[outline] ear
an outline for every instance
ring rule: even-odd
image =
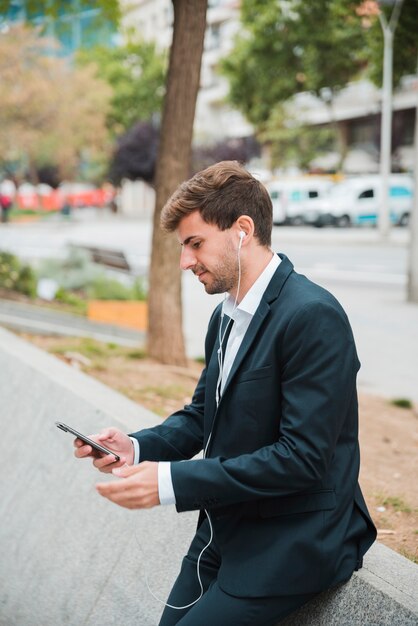
[[[237,232],[238,241],[243,245],[248,243],[252,238],[254,234],[254,223],[251,217],[245,215],[241,215],[234,224],[234,228]],[[245,233],[242,235],[239,233]]]

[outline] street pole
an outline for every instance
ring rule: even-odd
[[[409,221],[410,233],[409,266],[408,275],[408,301],[418,303],[418,100],[417,98],[416,109],[414,147],[414,199]],[[418,61],[417,63],[417,82],[418,80]]]
[[[382,239],[387,239],[390,231],[389,198],[389,179],[391,172],[391,146],[392,124],[392,104],[393,44],[394,34],[397,24],[402,6],[404,0],[395,0],[394,7],[389,22],[387,22],[385,15],[381,10],[379,13],[379,18],[383,32],[384,44],[383,78],[382,93],[381,139],[380,160],[381,192],[381,198],[380,209],[378,219],[379,232]]]
[[[379,231],[382,239],[387,239],[390,231],[389,200],[389,177],[391,173],[391,144],[392,122],[392,77],[393,55],[393,34],[387,26],[383,29],[384,43],[384,58],[383,77],[382,100],[381,133],[381,148],[380,165],[381,187],[381,197],[380,210],[378,220]]]

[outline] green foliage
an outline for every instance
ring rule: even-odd
[[[41,262],[38,268],[38,273],[39,277],[53,279],[64,291],[82,291],[86,286],[90,284],[99,276],[103,275],[103,270],[90,262],[88,252],[74,248],[70,248],[68,256],[63,259],[49,259]]]
[[[30,266],[22,263],[16,256],[6,252],[0,252],[0,288],[18,292],[33,298],[36,294],[36,287],[37,281],[34,273]]]
[[[52,18],[56,18],[64,13],[69,14],[75,13],[84,10],[100,9],[100,12],[96,18],[96,24],[103,20],[107,20],[116,25],[120,19],[120,8],[118,0],[77,0],[77,2],[62,2],[62,0],[50,0],[40,3],[39,0],[24,0],[24,12],[27,20],[34,19],[41,13]],[[0,15],[7,15],[13,3],[13,0],[0,0]]]
[[[417,0],[404,0],[398,23],[395,32],[393,48],[393,82],[395,86],[399,84],[402,76],[409,74],[416,74],[417,68],[418,46],[418,5]],[[378,86],[382,86],[383,64],[383,35],[381,25],[377,17],[371,21],[371,26],[367,33],[367,45],[369,66],[368,67],[368,73],[372,81]],[[389,21],[393,6],[382,6],[387,20]]]
[[[115,48],[110,48],[103,46],[97,46],[91,49],[78,51],[77,63],[84,66],[93,63],[96,67],[96,74],[98,78],[107,82],[113,90],[113,95],[111,101],[111,109],[107,118],[108,128],[116,135],[120,134],[133,126],[138,120],[147,121],[160,112],[164,95],[166,60],[165,56],[157,52],[155,45],[152,43],[129,40],[126,44]]]
[[[309,90],[319,95],[324,88],[334,91],[342,87],[359,72],[364,62],[361,53],[364,46],[364,31],[360,17],[355,12],[355,1],[349,4],[344,0],[318,0],[311,2],[296,0],[281,2],[274,0],[242,0],[242,14],[243,33],[236,39],[234,51],[223,61],[221,69],[230,81],[230,102],[240,109],[257,128],[268,120],[277,103],[283,103],[298,92]]]
[[[409,513],[411,512],[411,508],[400,498],[396,496],[388,496],[390,497],[386,497],[383,501],[383,505],[386,506],[391,506],[394,510],[398,512],[398,511],[402,512]]]
[[[109,300],[146,300],[147,294],[143,281],[138,277],[130,284],[124,284],[114,278],[110,278],[104,269],[91,262],[88,252],[75,248],[70,248],[68,256],[63,259],[49,259],[39,265],[38,272],[39,277],[53,279],[60,286],[55,297],[59,301],[79,309],[79,313],[85,313],[85,298]]]
[[[119,356],[129,358],[140,359],[145,358],[145,354],[141,349],[134,350],[128,347],[118,345],[112,342],[106,343],[90,338],[66,338],[48,349],[51,353],[63,355],[68,352],[77,352],[90,359],[96,359],[95,367],[98,366],[97,360],[101,359],[104,361],[110,357]]]
[[[66,305],[70,308],[71,312],[77,313],[82,315],[86,315],[87,311],[87,304],[86,300],[77,294],[73,292],[68,291],[60,286],[55,295],[55,299],[56,301]]]
[[[0,166],[10,169],[19,179],[29,175],[32,182],[37,183],[38,171],[48,165],[56,168],[58,180],[71,179],[84,163],[107,151],[108,143],[108,132],[105,124],[111,93],[109,85],[94,76],[94,67],[73,68],[68,61],[53,54],[59,50],[55,42],[39,36],[39,30],[17,23],[0,34],[0,81],[1,87],[0,134],[2,149],[0,153]]]
[[[110,279],[104,276],[101,276],[94,279],[92,283],[87,286],[86,291],[87,295],[90,299],[107,300],[145,300],[145,292],[141,282],[138,278],[132,286],[125,285],[114,279]]]
[[[334,148],[335,140],[334,130],[329,128],[319,128],[300,123],[284,110],[283,106],[277,105],[273,110],[271,115],[260,131],[259,136],[260,141],[270,145],[270,152],[271,164],[273,168],[293,165],[305,170],[309,168],[310,162],[317,156]]]
[[[393,405],[402,408],[409,409],[413,408],[413,404],[411,400],[406,398],[396,398],[391,401],[392,406]]]
[[[146,354],[144,350],[135,350],[128,352],[126,356],[130,359],[136,360],[140,360],[145,358],[146,356]]]
[[[378,86],[382,84],[383,44],[382,30],[377,15],[367,15],[359,8],[363,6],[362,0],[316,0],[312,3],[301,0],[243,0],[241,7],[242,33],[236,38],[234,50],[221,64],[221,71],[229,78],[230,88],[229,99],[233,105],[240,109],[258,130],[270,117],[278,103],[283,103],[300,91],[310,91],[327,100],[331,99],[336,91],[365,71]],[[404,0],[394,40],[394,83],[398,84],[403,75],[416,73],[418,46],[418,13],[417,0]],[[388,20],[394,7],[381,4]]]

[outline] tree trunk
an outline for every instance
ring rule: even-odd
[[[182,365],[186,364],[186,357],[182,325],[181,274],[179,266],[180,246],[174,234],[168,235],[162,233],[159,225],[161,209],[180,183],[190,177],[191,151],[196,102],[200,79],[200,71],[206,23],[207,0],[173,0],[174,14],[173,36],[162,119],[160,144],[156,167],[156,200],[154,216],[150,277],[149,308],[148,354],[164,363]]]

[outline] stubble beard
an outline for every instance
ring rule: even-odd
[[[237,285],[238,279],[238,268],[237,253],[235,249],[229,244],[223,256],[213,270],[208,271],[212,278],[211,282],[203,283],[207,294],[214,295],[229,292]],[[201,266],[197,269],[203,269]]]

